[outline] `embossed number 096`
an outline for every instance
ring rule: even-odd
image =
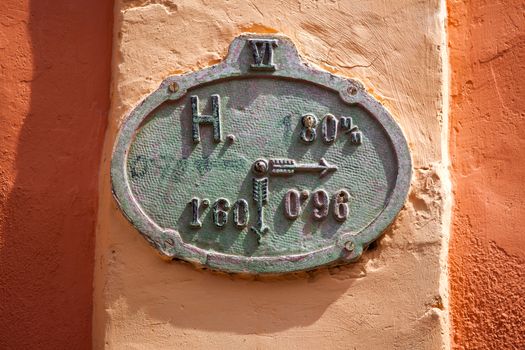
[[[329,213],[330,203],[331,202],[330,197],[327,191],[321,189],[314,192],[312,200],[313,211],[312,215],[315,220],[320,221],[325,220]],[[333,194],[332,214],[335,220],[342,222],[346,220],[349,214],[348,202],[350,198],[349,193],[345,190],[340,190]],[[300,192],[294,189],[290,189],[285,195],[284,202],[284,213],[285,217],[291,220],[297,219],[301,213]]]

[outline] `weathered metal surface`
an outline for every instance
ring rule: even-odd
[[[150,243],[164,255],[229,272],[258,273],[279,273],[310,269],[325,265],[355,261],[372,241],[378,238],[399,212],[407,195],[411,174],[411,161],[406,141],[399,127],[383,106],[364,90],[359,82],[314,69],[301,61],[291,41],[283,36],[241,36],[233,41],[225,61],[209,68],[185,75],[169,77],[130,113],[122,125],[114,150],[111,172],[114,195],[125,215]]]

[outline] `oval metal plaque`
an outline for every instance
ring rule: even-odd
[[[408,192],[411,175],[411,161],[406,141],[399,127],[383,106],[364,90],[360,83],[312,68],[301,61],[292,42],[283,36],[252,36],[240,36],[231,43],[228,57],[222,63],[194,73],[166,78],[160,87],[137,106],[123,123],[114,149],[111,172],[114,195],[125,215],[150,243],[164,255],[223,271],[249,273],[280,273],[311,269],[324,265],[343,263],[357,259],[371,242],[378,238],[399,212]]]

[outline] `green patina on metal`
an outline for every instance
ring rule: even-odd
[[[222,63],[194,73],[166,78],[160,87],[137,106],[123,123],[114,149],[111,172],[114,195],[125,215],[153,246],[166,256],[229,272],[256,273],[280,273],[311,269],[324,265],[354,261],[372,241],[378,238],[399,212],[408,192],[411,175],[411,161],[406,141],[399,127],[383,106],[365,91],[359,82],[314,69],[301,61],[292,42],[283,36],[251,36],[240,36],[231,43],[228,57]]]

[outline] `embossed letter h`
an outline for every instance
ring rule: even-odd
[[[201,115],[199,109],[199,100],[198,96],[190,96],[192,111],[192,135],[194,143],[200,143],[200,131],[199,124],[212,124],[214,129],[214,142],[218,143],[222,141],[221,123],[220,104],[220,96],[216,94],[211,95],[212,103],[212,115]]]

